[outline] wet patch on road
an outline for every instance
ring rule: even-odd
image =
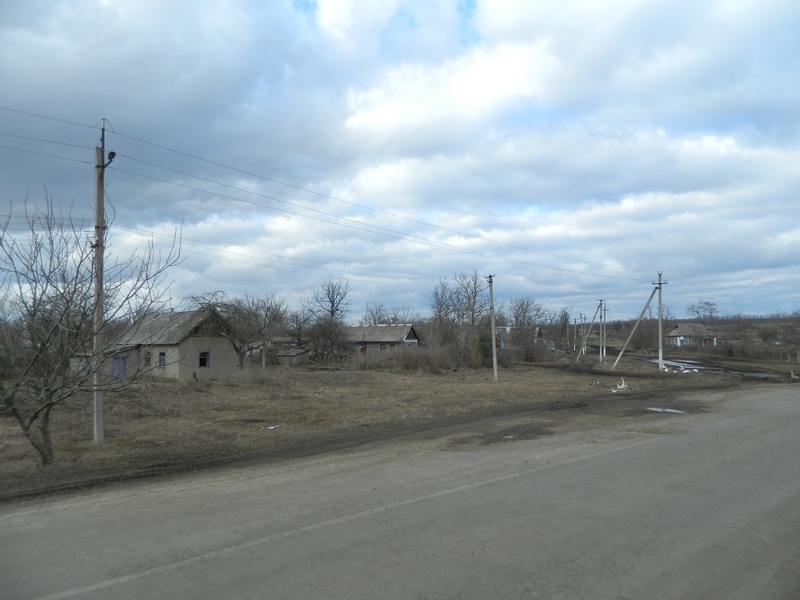
[[[448,442],[446,446],[451,449],[467,446],[479,445],[484,446],[517,441],[532,440],[547,436],[554,435],[553,422],[536,422],[520,423],[489,431],[453,437]]]

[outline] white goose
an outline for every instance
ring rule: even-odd
[[[621,377],[620,383],[618,384],[613,388],[610,390],[614,393],[621,391],[629,391],[629,386],[624,382],[624,378]]]

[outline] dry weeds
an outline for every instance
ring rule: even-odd
[[[76,399],[54,411],[55,466],[39,468],[38,457],[12,418],[0,418],[0,497],[69,482],[120,477],[161,469],[167,471],[201,466],[236,458],[288,455],[305,452],[370,431],[403,425],[414,426],[449,418],[534,408],[567,406],[608,394],[621,374],[586,367],[582,372],[571,369],[571,361],[560,366],[522,365],[500,371],[499,381],[493,381],[492,370],[445,372],[436,375],[421,371],[277,368],[250,372],[234,379],[199,382],[146,381],[120,393],[106,396],[105,443],[96,447],[92,442],[91,397]],[[730,378],[714,375],[690,379],[665,377],[652,366],[630,363],[622,373],[636,394],[653,394],[663,390],[730,385]]]

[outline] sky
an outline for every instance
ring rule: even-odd
[[[0,213],[5,216],[51,202],[74,220],[91,224],[94,217],[94,150],[105,126],[105,149],[117,154],[104,173],[112,252],[124,257],[150,243],[164,249],[179,230],[182,261],[167,274],[173,306],[185,307],[185,297],[220,290],[234,296],[279,296],[294,308],[328,280],[350,282],[350,322],[359,321],[369,303],[427,314],[436,282],[462,272],[491,276],[497,308],[516,298],[533,298],[547,308],[591,316],[603,298],[609,320],[636,318],[663,272],[663,302],[677,319],[689,317],[688,305],[712,301],[721,315],[790,313],[800,308],[800,4],[794,0],[557,0],[124,0],[0,0]]]

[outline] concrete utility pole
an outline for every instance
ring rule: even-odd
[[[575,362],[576,365],[579,360],[582,353],[585,354],[586,352],[587,339],[590,334],[593,327],[595,321],[600,311],[599,305],[593,316],[590,324],[588,329],[583,333],[582,340],[582,352],[579,352]]]
[[[604,303],[603,299],[599,299],[599,304],[599,363],[603,363],[604,349],[604,338],[605,334],[603,317],[604,315]]]
[[[493,279],[494,275],[490,275],[485,277],[488,281],[489,290],[490,310],[491,334],[493,365],[493,372],[494,380],[498,381],[498,368],[497,361],[496,340],[495,309],[493,299]]]
[[[660,299],[661,285],[668,282],[661,282],[661,272],[659,272],[659,282],[653,282],[654,288],[644,307],[632,329],[632,330],[613,365],[611,370],[614,370],[626,349],[652,300],[657,291],[659,295],[659,368],[663,369],[662,345],[661,334],[661,308]]]
[[[576,316],[574,319],[573,341],[573,351],[575,351],[577,347],[577,324],[578,320]]]
[[[663,310],[662,297],[662,286],[669,282],[662,281],[662,272],[658,271],[658,281],[652,284],[657,286],[658,294],[658,357],[659,355],[658,364],[660,370],[664,370],[663,353],[663,335],[662,314]]]
[[[95,173],[96,211],[95,240],[93,246],[95,251],[94,270],[94,297],[93,334],[93,405],[94,443],[98,445],[104,443],[103,394],[101,376],[103,366],[104,342],[103,338],[104,308],[103,278],[104,270],[104,242],[106,229],[104,213],[104,169],[114,160],[115,152],[108,153],[108,161],[105,163],[105,126],[106,120],[102,118],[101,139],[100,146],[96,147],[95,154]]]

